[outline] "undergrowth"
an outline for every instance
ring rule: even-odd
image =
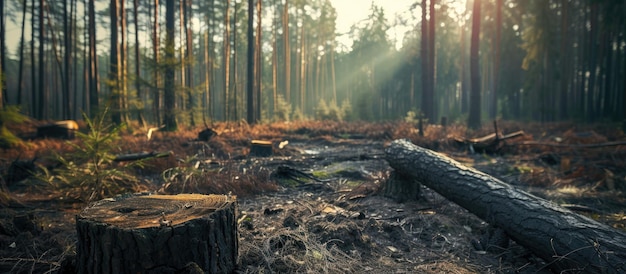
[[[41,169],[45,173],[38,177],[49,184],[56,190],[64,191],[65,196],[84,201],[93,201],[125,192],[142,190],[137,177],[132,174],[131,168],[143,166],[144,161],[135,161],[123,165],[116,162],[113,152],[120,139],[119,133],[122,126],[114,126],[105,122],[106,112],[101,115],[96,116],[93,120],[83,114],[89,130],[87,133],[77,132],[78,142],[68,142],[73,150],[67,153],[55,153],[54,159],[60,167],[50,171],[46,168]]]

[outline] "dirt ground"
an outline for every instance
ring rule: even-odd
[[[125,133],[118,145],[118,153],[133,153],[141,151],[172,151],[172,156],[153,160],[147,167],[135,169],[133,175],[141,179],[130,192],[147,190],[162,193],[233,193],[239,197],[239,273],[246,273],[549,273],[545,263],[524,248],[512,242],[508,248],[492,252],[477,250],[472,244],[488,229],[488,224],[424,186],[418,199],[403,204],[382,196],[380,190],[392,171],[385,160],[384,147],[393,139],[408,138],[418,145],[433,149],[526,191],[568,207],[618,229],[625,229],[626,145],[586,146],[626,140],[623,133],[610,125],[578,126],[571,124],[534,124],[502,123],[500,129],[504,134],[524,129],[525,134],[508,142],[492,153],[472,151],[468,145],[456,142],[464,137],[482,137],[494,131],[489,127],[471,132],[460,126],[428,126],[422,138],[413,126],[405,123],[359,123],[307,122],[252,126],[225,124],[215,125],[216,136],[207,141],[194,140],[199,130],[189,130],[179,133],[158,133],[148,141],[143,132]],[[76,244],[74,217],[88,202],[66,189],[54,189],[32,177],[10,182],[6,181],[7,172],[15,159],[31,159],[36,156],[39,165],[50,165],[51,149],[71,152],[71,146],[60,140],[31,140],[23,148],[2,150],[1,167],[6,196],[0,214],[0,273],[57,273],[71,270]],[[273,141],[275,155],[268,157],[250,157],[249,142],[254,139]],[[29,132],[22,128],[22,136]]]

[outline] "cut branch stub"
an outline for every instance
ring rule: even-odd
[[[415,145],[407,140],[395,140],[386,149],[386,158],[392,168],[401,175],[414,179],[468,210],[482,219],[504,230],[506,234],[519,244],[526,247],[547,262],[549,267],[557,272],[616,273],[626,273],[626,233],[570,211],[546,200],[517,189],[491,176],[470,167],[465,166],[452,159],[441,154]]]
[[[79,273],[168,273],[200,268],[204,272],[217,273],[230,273],[234,271],[238,254],[238,240],[235,214],[237,209],[235,196],[189,194],[165,195],[131,194],[111,199],[104,199],[83,210],[76,218],[78,242],[77,249],[77,269]]]

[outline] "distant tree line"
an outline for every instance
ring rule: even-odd
[[[385,13],[385,6],[371,5],[369,17],[354,25],[350,33],[354,43],[348,48],[338,46],[336,26],[337,14],[330,0],[101,0],[22,0],[2,2],[0,107],[19,104],[22,112],[36,119],[80,119],[82,111],[92,116],[107,107],[114,124],[136,122],[140,125],[166,125],[167,130],[175,130],[180,123],[194,127],[216,121],[246,120],[250,122],[297,119],[391,120],[403,118],[410,110],[434,124],[442,117],[479,127],[482,120],[499,118],[529,121],[626,121],[626,2],[606,0],[469,0],[461,10],[455,0],[417,0],[408,8],[414,20],[398,20]],[[387,30],[398,25],[411,26],[401,43],[390,38]],[[6,24],[20,28],[19,37],[6,37]],[[17,49],[10,53],[6,43],[17,44]]]

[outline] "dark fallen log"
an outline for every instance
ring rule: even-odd
[[[126,161],[133,161],[145,159],[150,158],[158,158],[167,157],[173,154],[173,152],[169,151],[167,152],[145,152],[128,154],[120,155],[116,156],[113,161],[119,162]]]
[[[526,141],[517,143],[506,144],[512,146],[544,146],[555,147],[578,148],[598,148],[614,146],[626,146],[626,141],[616,141],[599,143],[587,144],[571,144],[553,143],[533,141]]]
[[[386,158],[390,165],[396,172],[416,180],[463,207],[487,222],[504,230],[511,239],[524,246],[546,261],[549,267],[556,272],[613,273],[626,273],[626,233],[615,229],[561,207],[551,202],[517,189],[497,179],[477,170],[463,165],[441,154],[414,145],[407,140],[395,140],[386,150]]]
[[[498,128],[498,124],[496,120],[493,121],[494,129],[494,133],[489,134],[485,136],[477,138],[468,139],[456,137],[452,139],[462,146],[467,146],[472,153],[476,152],[479,153],[493,153],[498,152],[505,144],[507,139],[511,139],[525,135],[525,132],[521,130],[511,133],[504,135],[501,134]]]
[[[77,240],[76,273],[231,273],[235,270],[238,253],[237,222],[236,214],[237,208],[235,196],[190,194],[166,195],[130,194],[116,198],[102,200],[83,210],[76,218]]]

